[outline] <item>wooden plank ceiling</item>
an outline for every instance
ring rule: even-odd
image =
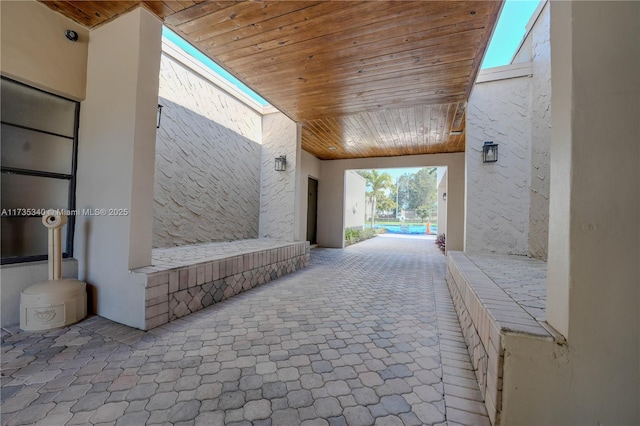
[[[465,106],[502,5],[502,1],[210,1],[193,0],[171,1],[45,1],[46,5],[90,28],[96,27],[141,4],[164,20],[166,25],[230,72],[295,121],[302,124],[302,148],[321,159],[355,158],[406,155],[464,151]]]

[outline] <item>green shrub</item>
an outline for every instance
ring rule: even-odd
[[[361,241],[375,237],[379,232],[375,230],[368,228],[363,230],[356,228],[352,228],[350,229],[345,229],[345,243],[347,246],[350,245],[355,244]]]
[[[365,230],[362,234],[362,240],[363,240],[375,237],[377,234],[376,230],[374,229],[368,228],[370,229],[365,229]]]

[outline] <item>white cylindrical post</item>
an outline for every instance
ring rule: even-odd
[[[63,211],[49,210],[42,217],[42,222],[48,230],[48,266],[49,280],[35,283],[21,292],[20,303],[20,328],[29,331],[49,330],[54,328],[66,326],[77,322],[86,316],[86,283],[73,278],[62,279],[62,228],[67,222],[67,217]]]
[[[61,229],[67,222],[67,218],[64,212],[53,210],[48,210],[46,214],[42,218],[42,222],[48,229],[48,264],[49,280],[60,280],[62,277],[62,258],[61,235]]]

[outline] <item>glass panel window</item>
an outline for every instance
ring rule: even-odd
[[[3,124],[1,128],[2,141],[1,150],[1,166],[6,167],[36,170],[69,175],[73,173],[73,156],[74,140]]]
[[[74,137],[75,127],[75,117],[76,103],[45,92],[40,91],[7,79],[2,79],[0,96],[2,100],[1,111],[2,122],[39,130],[69,137]]]
[[[68,203],[69,181],[65,179],[60,179],[36,176],[13,174],[3,174],[1,183],[2,197],[2,210],[16,210],[29,209],[33,210],[62,209],[67,209]],[[21,215],[33,215],[27,212],[21,213],[15,213],[11,212],[10,216]]]
[[[1,157],[0,166],[1,250],[3,264],[46,259],[48,250],[48,232],[42,223],[42,214],[49,209],[62,209],[71,211],[75,209],[75,167],[77,155],[77,134],[79,107],[78,103],[22,84],[3,77],[1,81]],[[75,217],[71,215],[63,229],[63,256],[68,257],[73,255],[73,236]]]
[[[2,217],[0,221],[1,225],[1,249],[3,259],[12,260],[20,260],[24,258],[38,257],[48,253],[48,231],[42,224],[41,217]],[[62,245],[63,253],[68,253],[67,240],[67,226],[62,228]]]

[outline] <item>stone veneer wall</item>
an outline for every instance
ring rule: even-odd
[[[467,195],[466,236],[465,251],[487,251],[504,254],[529,255],[529,219],[531,164],[531,77],[521,77],[475,84],[469,101],[466,118],[467,141],[466,146]],[[484,140],[499,144],[499,160],[494,163],[482,163],[482,148]]]
[[[309,261],[310,251],[308,242],[292,242],[280,247],[241,254],[231,254],[229,257],[201,262],[168,270],[158,271],[152,267],[137,269],[134,273],[146,282],[146,298],[145,302],[146,322],[146,330],[151,329],[197,311],[282,276],[306,267]]]
[[[164,52],[162,58],[160,75],[159,102],[163,105],[161,125],[157,131],[154,194],[153,231],[153,247],[169,247],[207,242],[226,241],[258,237],[259,227],[262,118],[259,113]]]

